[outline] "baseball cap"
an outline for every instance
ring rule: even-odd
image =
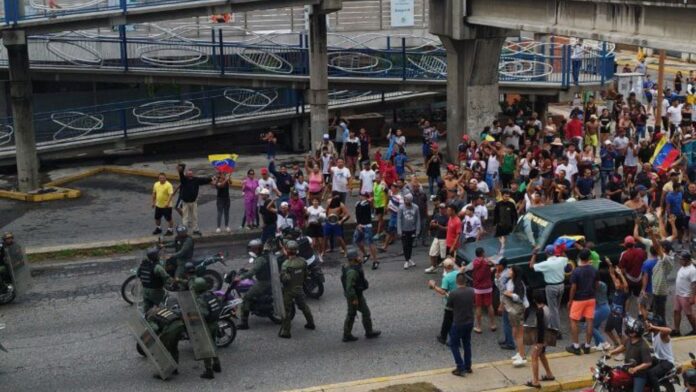
[[[630,236],[626,236],[624,240],[623,245],[631,244],[631,245],[635,244],[635,238],[633,236],[629,235]]]
[[[323,134],[323,139],[328,140],[330,137],[328,133],[324,133],[326,134]]]
[[[648,189],[643,185],[637,185],[635,189],[640,192],[641,191],[645,191]]]
[[[288,202],[282,202],[280,205],[281,209],[283,207],[287,207],[289,206]]]
[[[440,203],[439,206],[439,208],[446,208],[446,204],[444,203]]]
[[[261,171],[260,169],[261,174],[268,174],[268,169],[266,168],[261,168]]]
[[[684,260],[691,259],[691,253],[688,251],[682,251],[680,254],[680,259]]]
[[[609,140],[605,140],[604,144],[606,145],[610,145],[613,143]]]

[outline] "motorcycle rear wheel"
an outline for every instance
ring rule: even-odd
[[[130,305],[132,305],[138,301],[142,296],[142,286],[139,280],[136,275],[132,275],[126,279],[123,283],[121,287],[121,294],[123,299]]]
[[[212,291],[216,291],[221,289],[223,282],[223,277],[217,271],[209,269],[202,273],[202,277],[207,281],[209,286]]]
[[[5,294],[0,294],[0,304],[8,304],[15,300],[16,296],[16,291],[14,287],[11,288],[7,287],[8,292],[4,293]]]
[[[303,290],[306,296],[313,299],[319,299],[323,295],[324,291],[324,287],[323,283],[319,280],[315,279],[306,280],[303,284]]]
[[[237,326],[232,320],[228,319],[222,319],[218,320],[217,329],[216,333],[215,340],[216,347],[226,347],[230,345],[235,339],[237,334]]]

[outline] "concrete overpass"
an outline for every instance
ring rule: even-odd
[[[448,152],[455,157],[457,144],[463,134],[476,135],[483,126],[490,124],[496,112],[498,84],[498,75],[494,71],[504,37],[512,35],[521,30],[538,33],[569,36],[656,48],[696,52],[696,43],[692,40],[696,33],[696,0],[638,1],[634,0],[429,0],[430,32],[440,37],[446,49],[449,74],[447,91],[448,107]]]

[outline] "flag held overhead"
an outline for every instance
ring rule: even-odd
[[[217,171],[225,173],[230,173],[234,172],[236,166],[237,154],[214,154],[208,156],[209,161]]]

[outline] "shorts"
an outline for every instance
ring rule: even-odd
[[[389,219],[388,225],[387,228],[387,232],[392,233],[396,232],[397,230],[397,217],[396,213],[391,213]]]
[[[380,215],[384,215],[384,212],[385,208],[383,207],[375,207],[374,210],[375,215],[380,216]]]
[[[327,237],[333,236],[338,237],[343,237],[343,229],[341,224],[328,224],[328,223],[324,225],[324,236]]]
[[[512,327],[519,326],[523,325],[524,317],[524,311],[520,312],[508,312],[508,319],[511,326]]]
[[[440,239],[434,238],[429,251],[429,257],[439,257],[443,259],[447,257],[447,248],[445,239]]]
[[[475,306],[479,307],[483,307],[492,306],[492,299],[493,295],[491,291],[490,293],[480,294],[475,294]]]
[[[584,318],[587,319],[593,319],[595,310],[596,303],[596,299],[590,299],[586,300],[574,300],[571,305],[569,318],[575,321],[579,321]]]
[[[362,230],[358,230],[357,226],[353,233],[353,243],[358,244],[372,245],[373,241],[373,236],[372,227],[362,226]]]
[[[307,226],[306,233],[307,236],[313,238],[323,238],[324,235],[322,225],[319,223],[312,223]]]
[[[167,222],[172,220],[172,208],[170,207],[163,208],[157,207],[155,207],[155,220],[160,220],[163,216]]]
[[[647,293],[646,291],[646,293],[640,296],[639,295],[638,301],[639,305],[646,309],[651,310],[653,305],[653,299],[654,297],[652,293]]]
[[[623,323],[623,317],[614,313],[610,313],[610,314],[606,322],[605,329],[607,333],[614,331],[620,336],[622,335]]]
[[[642,285],[640,282],[636,283],[629,281],[628,284],[628,289],[630,294],[636,297],[639,297],[642,290]]]
[[[693,305],[689,302],[690,298],[689,297],[675,296],[674,305],[674,312],[683,312],[686,316],[692,315]]]
[[[430,155],[431,151],[431,147],[429,143],[425,143],[423,144],[422,145],[422,154],[424,157],[428,157]]]

